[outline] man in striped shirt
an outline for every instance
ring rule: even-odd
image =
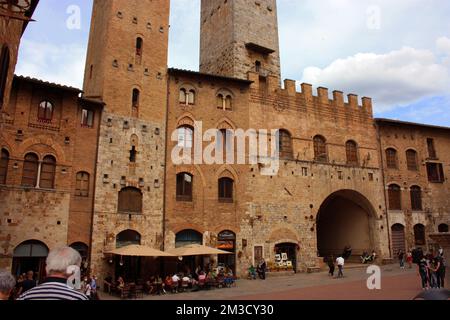
[[[69,247],[61,247],[50,252],[46,261],[46,270],[48,277],[42,284],[24,293],[18,300],[89,300],[87,296],[77,291],[70,286],[69,285],[69,278],[73,276],[72,272],[69,270],[79,269],[82,260],[80,254],[75,250]]]

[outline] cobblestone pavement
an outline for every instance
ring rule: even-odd
[[[382,267],[382,290],[368,290],[366,284],[369,276],[364,268],[359,268],[346,270],[344,279],[332,279],[326,273],[298,274],[294,276],[278,277],[269,277],[266,281],[258,280],[239,280],[236,287],[175,294],[170,294],[159,296],[144,296],[144,300],[410,300],[421,292],[420,282],[415,269],[409,270],[402,270],[396,265]],[[101,298],[105,300],[114,300],[119,299],[102,293]]]

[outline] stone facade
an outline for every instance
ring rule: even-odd
[[[221,232],[234,236],[234,266],[238,276],[245,276],[248,266],[265,257],[271,267],[280,251],[288,250],[297,270],[303,271],[320,266],[321,256],[341,253],[345,245],[352,245],[355,257],[367,250],[376,250],[382,260],[395,256],[393,233],[394,226],[404,226],[405,249],[418,245],[414,227],[422,224],[425,229],[425,245],[432,247],[434,243],[428,236],[449,223],[449,129],[373,118],[372,99],[351,94],[345,99],[342,92],[319,88],[315,95],[311,85],[303,83],[298,91],[294,80],[286,80],[281,87],[276,0],[202,0],[201,73],[167,68],[169,0],[95,0],[94,3],[82,98],[80,90],[17,76],[13,83],[8,69],[7,104],[2,105],[0,148],[9,154],[6,181],[0,187],[0,268],[10,266],[17,246],[27,240],[40,241],[50,249],[61,245],[81,243],[90,249],[91,271],[101,278],[114,271],[109,251],[124,243],[120,236],[130,230],[140,235],[132,240],[164,251],[177,246],[177,236],[186,230],[200,234],[202,244],[219,247]],[[172,156],[180,127],[190,127],[196,130],[283,130],[290,151],[282,154],[277,171],[267,175],[263,156],[256,163],[226,164],[175,164]],[[44,157],[51,154],[57,161],[53,188],[22,187],[24,156],[31,152],[37,155],[41,165]],[[11,45],[14,66],[23,25],[14,22],[0,38]],[[177,197],[177,174],[191,175],[193,188],[191,197]],[[401,210],[390,210],[388,187],[393,184],[401,186]],[[51,101],[54,108],[51,120],[38,119],[38,106],[43,101]],[[412,210],[409,193],[414,185],[421,188],[422,210]],[[84,197],[78,194],[77,175],[80,171],[89,174],[89,187]],[[219,183],[221,179],[232,180],[232,197],[221,198]],[[398,156],[398,169],[388,168],[385,150],[396,149]],[[444,165],[438,181],[430,182],[427,164]],[[406,150],[414,150],[417,155],[418,170],[407,170]],[[84,109],[94,113],[91,126],[80,124]],[[194,136],[193,146],[207,148],[211,142],[201,142]],[[436,155],[430,156],[427,142],[432,138]]]
[[[10,116],[1,123],[0,148],[7,151],[9,158],[7,162],[6,181],[0,187],[0,202],[5,205],[0,206],[0,238],[1,248],[0,265],[3,267],[11,265],[15,248],[25,241],[40,241],[50,249],[58,246],[79,243],[89,246],[91,237],[92,208],[94,193],[94,183],[98,130],[102,105],[78,98],[80,90],[57,85],[29,78],[15,77],[13,84],[9,105],[4,111]],[[36,155],[39,162],[39,168],[36,172],[37,183],[32,186],[23,186],[25,156],[30,153]],[[43,161],[45,156],[52,156],[56,161],[53,187],[43,187],[40,179],[44,174],[42,169],[44,165]],[[79,172],[89,173],[89,189],[86,196],[77,196],[76,191],[76,177]],[[44,120],[39,118],[38,111],[41,101],[50,101],[53,107],[51,118]],[[89,109],[94,113],[92,127],[81,126],[82,109]]]
[[[418,245],[427,248],[433,248],[435,243],[427,236],[439,232],[439,225],[450,225],[450,201],[448,197],[450,190],[450,185],[448,181],[450,164],[449,154],[450,146],[449,128],[444,128],[380,119],[376,120],[380,138],[380,151],[383,156],[383,169],[385,173],[386,198],[389,198],[388,187],[394,184],[401,187],[401,209],[389,211],[389,221],[391,229],[394,225],[400,225],[405,228],[406,248],[413,248]],[[427,164],[443,164],[443,177],[442,181],[431,182],[427,170]],[[421,188],[422,207],[413,209],[411,198],[411,189],[414,185]],[[397,151],[397,168],[387,167],[386,150],[391,148]],[[413,150],[416,154],[417,168],[408,168],[406,151]],[[416,238],[414,227],[420,225],[425,226],[425,244]],[[428,142],[431,138],[436,155],[431,155]]]
[[[247,72],[252,70],[260,72],[262,76],[272,75],[281,80],[277,14],[276,0],[261,0],[257,1],[237,0],[201,0],[201,37],[200,60],[200,72],[214,74],[242,79],[247,79]]]
[[[93,222],[93,235],[91,253],[91,268],[96,274],[103,275],[111,270],[105,259],[105,252],[116,248],[116,238],[122,231],[133,230],[140,233],[140,243],[163,250],[163,231],[165,143],[165,136],[167,77],[167,62],[169,2],[162,0],[136,0],[132,1],[118,0],[99,0],[94,3],[84,86],[84,96],[101,101],[106,105],[100,130],[96,184],[96,195]],[[142,212],[122,212],[118,204],[119,193],[128,190],[142,194]]]

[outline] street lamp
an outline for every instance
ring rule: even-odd
[[[0,0],[0,16],[5,16],[14,19],[29,21],[30,18],[24,15],[31,9],[33,0]]]

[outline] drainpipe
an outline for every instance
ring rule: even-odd
[[[383,156],[383,150],[381,141],[380,130],[376,121],[375,119],[375,124],[377,137],[378,147],[379,145],[380,166],[382,175],[383,191],[383,195],[385,204],[386,212],[386,221],[387,225],[388,241],[388,245],[390,257],[391,259],[393,258],[392,251],[391,234],[389,218],[389,211],[388,202],[386,194],[386,185],[385,174]]]

